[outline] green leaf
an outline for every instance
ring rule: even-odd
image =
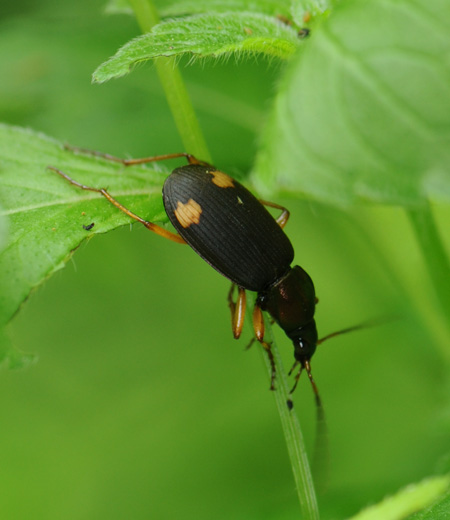
[[[421,511],[409,517],[408,520],[441,520],[447,518],[450,510],[450,490],[445,495],[441,496],[439,500],[438,500],[428,507]]]
[[[275,17],[283,17],[290,20],[300,28],[305,25],[305,14],[312,20],[332,8],[333,0],[305,0],[301,1],[293,0],[175,0],[171,1],[163,0],[155,3],[158,8],[159,15],[163,18],[196,14],[216,13],[249,12],[269,15]],[[110,14],[123,14],[134,15],[133,10],[128,0],[110,0],[105,7],[105,13]]]
[[[161,16],[163,17],[218,12],[226,13],[239,11],[243,11],[268,14],[274,16],[278,15],[289,16],[291,7],[291,0],[171,0],[163,0],[155,3]],[[106,7],[106,12],[111,13],[123,13],[132,14],[133,11],[128,0],[110,0]]]
[[[234,53],[238,55],[247,54],[261,54],[285,59],[292,55],[301,42],[295,29],[270,16],[248,12],[238,13],[194,15],[190,17],[161,23],[155,26],[151,32],[137,38],[124,45],[111,59],[104,63],[94,72],[93,78],[97,83],[125,75],[138,63],[161,56],[179,56],[187,54],[202,58],[224,56]]]
[[[334,0],[305,0],[298,2],[294,0],[292,3],[290,10],[290,15],[293,21],[297,26],[302,27],[305,25],[305,16],[311,23],[316,18],[320,18],[331,10],[335,2]]]
[[[130,218],[110,204],[99,194],[78,189],[47,168],[52,165],[68,173],[76,180],[94,187],[106,187],[122,202],[140,216],[155,221],[167,220],[162,204],[161,189],[165,175],[145,167],[128,167],[90,155],[78,154],[67,150],[59,143],[41,134],[19,128],[0,125],[0,203],[3,208],[3,216],[9,217],[9,232],[7,245],[0,253],[0,328],[8,322],[31,292],[53,273],[64,266],[80,243],[95,234],[103,233],[130,222]],[[93,223],[93,227],[89,230],[82,228]]]
[[[255,182],[261,191],[269,191],[274,188],[294,190],[331,204],[344,205],[360,199],[392,204],[419,205],[425,198],[450,202],[450,85],[448,21],[450,17],[450,3],[445,0],[424,1],[349,0],[338,4],[333,13],[312,35],[292,62],[276,101],[273,113],[265,134],[255,173]]]
[[[289,12],[291,0],[169,0],[171,1],[155,2],[159,7],[161,14],[165,16],[172,16],[182,14],[190,14],[194,13],[243,11],[256,12],[268,14],[275,16],[279,14],[286,14]]]
[[[448,492],[450,484],[450,475],[429,478],[417,484],[413,484],[408,486],[393,496],[386,498],[381,502],[365,509],[349,520],[401,520],[418,511],[433,505],[428,511],[440,509],[443,503],[449,503]],[[414,520],[442,519],[444,516],[419,516],[413,516]],[[439,500],[440,506],[434,503]]]

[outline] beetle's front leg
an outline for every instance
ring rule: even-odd
[[[264,339],[265,329],[263,313],[260,307],[256,301],[253,313],[253,326],[256,338],[266,351],[268,355],[271,366],[272,371],[271,376],[271,384],[270,389],[275,391],[275,379],[276,373],[275,362],[270,343],[267,343]]]
[[[246,296],[245,289],[238,287],[238,296],[236,302],[233,301],[233,295],[236,284],[233,283],[228,294],[228,302],[231,313],[232,330],[235,339],[238,339],[240,336],[243,328],[246,308]]]
[[[47,166],[48,169],[55,172],[71,184],[83,190],[99,193],[118,209],[133,219],[143,224],[149,230],[165,238],[178,243],[185,244],[185,240],[178,234],[168,230],[154,223],[148,221],[135,214],[110,195],[106,189],[96,188],[84,185],[74,180],[65,173],[57,168],[52,166]]]
[[[152,162],[157,162],[172,159],[181,158],[185,158],[189,164],[197,164],[205,166],[213,166],[206,162],[198,159],[192,155],[184,152],[159,155],[146,157],[142,158],[126,159],[114,156],[110,154],[73,146],[69,145],[64,145],[65,149],[77,154],[82,154],[89,155],[105,159],[106,160],[123,164],[124,166],[128,166],[144,164]]]

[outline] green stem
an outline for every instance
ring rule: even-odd
[[[319,520],[320,517],[314,484],[307,455],[306,449],[300,424],[294,409],[290,410],[287,404],[291,397],[285,370],[276,344],[271,333],[271,349],[274,357],[276,369],[276,379],[275,383],[276,389],[273,393],[280,418],[295,481],[303,520]],[[270,378],[272,373],[272,369],[270,361],[265,351],[261,349],[264,361]]]
[[[278,351],[274,343],[272,347],[277,369],[277,389],[274,394],[282,425],[291,462],[303,516],[304,520],[319,520],[318,507],[314,487],[300,425],[296,414],[288,409],[287,403],[289,394],[286,377]],[[158,74],[166,95],[171,110],[186,151],[206,161],[211,161],[210,156],[186,89],[174,59],[170,58],[158,58],[155,62]],[[130,0],[140,26],[143,32],[148,32],[159,20],[158,13],[150,0]],[[264,355],[268,368],[269,374],[271,374],[271,367],[268,358]]]
[[[450,263],[443,245],[429,205],[416,209],[412,209],[408,210],[408,215],[420,246],[434,289],[443,309],[445,316],[450,316]],[[447,327],[449,326],[447,321]]]
[[[157,72],[164,91],[179,134],[182,140],[185,151],[207,162],[211,162],[211,158],[186,88],[174,58],[159,58],[154,60]],[[158,13],[151,0],[130,0],[139,25],[143,33],[149,32],[153,26],[159,23],[159,18]]]

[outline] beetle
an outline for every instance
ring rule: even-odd
[[[135,214],[117,201],[106,189],[87,186],[79,183],[57,168],[49,165],[50,169],[78,188],[99,193],[117,208],[155,233],[174,242],[187,244],[217,271],[233,282],[227,297],[231,315],[233,336],[238,339],[242,332],[246,310],[246,290],[258,293],[252,315],[255,338],[267,352],[272,367],[271,390],[275,388],[275,364],[270,343],[265,340],[265,329],[263,311],[267,312],[293,342],[295,363],[289,374],[300,364],[291,393],[297,385],[302,370],[306,370],[314,392],[317,406],[321,408],[320,396],[311,372],[310,361],[318,344],[330,337],[360,327],[355,327],[331,334],[319,340],[314,315],[317,302],[313,281],[306,271],[298,265],[292,266],[294,252],[291,242],[283,230],[290,216],[289,211],[278,204],[258,199],[245,187],[227,174],[187,153],[176,153],[136,159],[122,159],[109,155],[77,148],[73,151],[90,153],[127,166],[184,157],[188,164],[174,169],[165,181],[162,192],[165,211],[176,232],[168,230]],[[277,218],[273,217],[265,207],[276,208],[282,212]]]

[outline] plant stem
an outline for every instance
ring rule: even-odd
[[[290,410],[287,403],[291,396],[290,394],[286,375],[280,355],[272,334],[271,335],[271,349],[274,357],[276,369],[276,389],[273,393],[280,418],[295,481],[302,515],[302,520],[319,520],[320,517],[314,484],[307,455],[306,449],[300,424],[297,415],[294,410]],[[261,350],[270,380],[272,371],[271,363],[264,349]]]
[[[272,341],[272,349],[277,370],[277,389],[274,394],[291,462],[301,507],[303,520],[319,520],[319,514],[315,491],[299,422],[295,413],[289,410],[287,403],[289,394],[286,377],[276,345]],[[174,59],[170,58],[159,58],[154,62],[171,110],[186,151],[206,161],[210,161],[210,156],[186,89]],[[130,0],[143,33],[151,30],[152,26],[159,22],[159,16],[151,0]],[[270,376],[271,372],[270,362],[264,352],[264,357]]]
[[[186,88],[174,58],[168,58],[162,57],[154,60],[158,76],[161,83],[179,134],[182,140],[185,151],[207,162],[211,162],[211,158]],[[159,15],[151,0],[130,0],[139,25],[143,33],[149,32],[153,26],[159,22]]]
[[[422,251],[423,256],[428,269],[429,275],[437,296],[441,304],[443,310],[446,317],[450,316],[450,264],[443,245],[429,205],[425,205],[418,209],[408,209],[408,215]],[[447,319],[447,331],[450,328]]]

